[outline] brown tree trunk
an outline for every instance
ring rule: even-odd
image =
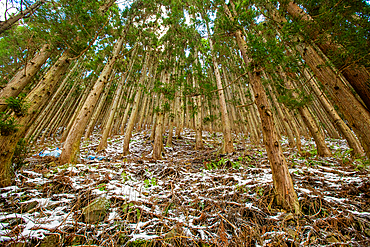
[[[72,113],[68,119],[68,123],[66,128],[64,129],[63,134],[61,138],[61,142],[65,142],[72,128],[76,118],[77,118],[78,114],[82,108],[84,104],[93,85],[93,83],[90,83],[84,90],[82,94],[81,92],[77,98],[75,107]]]
[[[267,97],[262,85],[259,71],[248,72],[251,85],[255,95],[256,104],[259,112],[262,124],[262,129],[264,142],[272,171],[276,203],[287,209],[293,210],[299,214],[300,210],[298,199],[294,189],[293,184],[283,152],[277,136],[276,130],[271,110],[269,109]],[[234,34],[237,40],[238,45],[243,57],[246,66],[249,66],[251,61],[247,55],[247,46],[245,41],[242,37],[240,30],[237,30]],[[228,11],[228,7],[224,4],[227,14],[231,20],[233,18],[230,11]]]
[[[368,71],[362,66],[357,65],[355,61],[350,60],[344,61],[343,59],[342,63],[336,65],[343,75],[347,80],[356,92],[361,98],[365,104],[368,110],[370,110],[370,75]],[[340,45],[333,42],[329,35],[325,35],[325,40],[319,38],[319,32],[315,31],[311,31],[311,36],[312,40],[321,40],[315,42],[327,57],[332,53],[335,53],[339,50],[344,49]],[[308,26],[309,24],[314,21],[311,16],[306,13],[297,4],[293,2],[289,2],[286,6],[287,12],[292,16],[297,19],[301,19],[307,21]]]
[[[208,39],[212,55],[212,63],[213,63],[216,80],[218,92],[220,109],[221,115],[221,120],[224,137],[224,142],[223,147],[221,152],[224,153],[230,153],[234,152],[233,141],[231,133],[231,125],[227,110],[226,102],[225,98],[224,91],[219,70],[217,61],[216,60],[216,55],[213,46],[213,42],[211,38]],[[206,22],[207,30],[207,31],[210,36],[210,31],[209,27],[208,22]]]
[[[104,89],[104,90],[99,99],[99,102],[95,108],[92,116],[90,119],[84,135],[84,140],[88,140],[90,137],[93,131],[98,118],[100,115],[104,106],[107,97],[109,93],[109,88],[110,90],[112,80],[109,80],[107,84]]]
[[[195,96],[193,99],[195,107],[196,107],[194,116],[196,135],[195,137],[196,141],[195,146],[195,150],[199,150],[203,149],[202,130],[203,130],[202,125],[202,97],[200,94],[199,96]],[[196,78],[192,75],[193,84],[193,88],[197,89],[198,85]],[[197,67],[198,63],[198,52],[196,48],[195,50],[195,64]]]
[[[59,80],[65,73],[68,68],[69,64],[69,60],[70,54],[66,51],[57,61],[43,78],[33,90],[27,95],[26,100],[28,102],[29,106],[28,110],[26,115],[18,117],[16,117],[17,123],[19,126],[17,131],[9,136],[0,136],[0,187],[10,186],[13,175],[11,172],[11,162],[14,152],[16,146],[20,138],[24,135],[26,130],[32,122],[30,121],[39,111],[53,92]]]
[[[338,107],[340,111],[344,116],[353,130],[359,138],[368,157],[370,157],[370,113],[356,98],[342,80],[337,75],[332,68],[328,66],[324,58],[314,49],[313,45],[311,45],[304,43],[302,38],[298,37],[300,44],[295,46],[296,48],[315,75],[322,83],[325,89],[331,97],[331,99]],[[282,23],[286,22],[286,19],[281,17],[276,11],[272,16],[276,23]]]
[[[98,79],[86,100],[82,108],[79,112],[77,117],[73,125],[63,146],[62,153],[60,157],[60,164],[75,163],[79,152],[79,148],[82,136],[85,130],[87,124],[92,114],[99,97],[107,83],[107,80],[110,74],[122,48],[125,36],[126,35],[122,35],[116,43],[114,47],[112,56],[109,60],[105,66]]]
[[[298,107],[298,110],[304,122],[308,128],[316,144],[317,152],[318,155],[324,157],[331,157],[332,155],[330,150],[327,146],[325,142],[325,139],[319,127],[311,114],[308,109],[307,106],[301,106],[303,107]],[[286,72],[281,71],[281,74],[285,82],[287,88],[290,89],[294,89],[294,85],[293,84],[287,77],[285,73]],[[297,99],[299,97],[296,92],[292,93],[293,98]]]
[[[31,81],[35,74],[39,71],[41,67],[50,56],[51,52],[48,44],[45,44],[41,49],[30,62],[15,75],[7,84],[0,93],[0,113],[6,109],[6,106],[4,98],[15,97],[19,95],[22,91]]]
[[[25,138],[29,139],[35,130],[35,128],[39,127],[41,131],[43,127],[44,126],[39,126],[40,123],[46,124],[46,121],[43,121],[46,116],[49,112],[52,107],[55,107],[56,103],[56,102],[60,97],[62,91],[65,87],[70,76],[75,70],[77,68],[78,62],[76,62],[72,69],[68,72],[67,76],[66,76],[56,92],[46,107],[38,116],[36,120],[36,122],[35,120],[27,131]]]
[[[116,94],[115,96],[109,112],[109,115],[108,120],[103,129],[103,131],[101,139],[96,151],[99,152],[103,150],[107,147],[107,142],[109,134],[111,130],[114,118],[114,116],[116,113],[123,86],[126,76],[122,75],[122,77],[117,87]]]
[[[163,145],[164,121],[165,111],[164,106],[168,101],[165,97],[163,93],[161,93],[159,101],[159,104],[162,104],[162,106],[157,113],[157,123],[155,133],[153,148],[153,153],[152,158],[155,160],[162,159],[162,151],[164,150]],[[167,71],[162,71],[161,80],[162,80],[164,85],[168,85],[169,83],[170,73]]]
[[[275,106],[280,119],[281,119],[283,125],[288,137],[289,142],[289,146],[293,148],[295,146],[295,142],[294,138],[293,133],[288,123],[288,120],[284,114],[276,97],[274,93],[270,84],[267,84],[266,86],[270,93],[271,98],[273,103]]]
[[[140,102],[142,94],[143,89],[141,85],[145,82],[147,76],[147,72],[149,65],[150,60],[150,56],[149,51],[146,56],[144,64],[142,69],[142,73],[140,79],[138,83],[138,89],[136,93],[132,108],[131,114],[129,119],[125,133],[124,141],[123,146],[123,156],[125,156],[129,154],[129,145],[136,120],[137,114],[140,106]]]
[[[364,153],[360,144],[356,137],[350,129],[344,122],[340,117],[337,112],[332,105],[327,99],[324,94],[320,89],[317,84],[315,80],[309,73],[307,69],[306,68],[303,72],[306,78],[308,79],[307,82],[311,87],[314,92],[320,101],[322,105],[326,111],[332,119],[337,127],[343,135],[347,141],[350,148],[353,150],[352,153],[355,156],[362,156]]]

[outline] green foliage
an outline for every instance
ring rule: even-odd
[[[207,162],[204,163],[207,170],[220,169],[225,169],[226,167],[230,167],[234,169],[240,169],[242,166],[240,158],[239,161],[232,161],[223,157],[220,160],[216,161],[215,160]]]
[[[21,93],[19,96],[15,97],[10,97],[5,100],[6,103],[8,108],[12,110],[17,116],[23,116],[26,114],[29,107],[29,104],[26,102],[25,97],[26,95]]]
[[[311,154],[311,156],[316,156],[317,154],[317,149],[313,148],[309,151],[307,152]]]
[[[123,181],[124,184],[126,181],[132,180],[132,177],[124,171],[123,171],[121,175],[121,178]]]
[[[156,178],[152,177],[149,181],[149,179],[147,179],[144,181],[145,187],[145,188],[149,188],[150,187],[155,186],[157,185]]]
[[[10,135],[16,131],[17,131],[17,126],[15,118],[4,112],[0,112],[0,131],[1,135],[6,136]]]
[[[278,96],[278,101],[285,104],[288,108],[292,109],[296,109],[302,107],[311,101],[311,97],[304,92],[302,91],[298,91],[298,97],[293,97],[293,93],[296,92],[297,94],[297,90],[287,90],[289,91],[285,91],[283,95]]]
[[[97,190],[98,189],[101,191],[105,191],[106,189],[106,184],[104,183],[100,184],[97,186]]]
[[[20,69],[30,60],[34,57],[36,51],[42,46],[39,35],[31,30],[28,25],[18,25],[20,26],[15,26],[1,34],[0,43],[0,86],[4,85],[14,76],[16,72]]]
[[[203,123],[205,124],[214,122],[217,118],[216,115],[210,115],[203,118]]]
[[[30,146],[29,142],[25,139],[21,138],[18,142],[13,155],[12,160],[14,172],[18,170],[26,164],[25,160],[28,156],[30,152]]]

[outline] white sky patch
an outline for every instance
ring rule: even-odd
[[[19,11],[13,6],[14,5],[8,3],[7,7],[6,5],[6,1],[0,1],[0,21],[5,21],[5,12],[8,19],[12,14],[14,14]],[[8,10],[8,11],[5,10],[9,9]]]

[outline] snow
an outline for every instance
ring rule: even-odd
[[[165,150],[166,160],[154,162],[150,159],[151,143],[146,142],[147,135],[143,132],[135,134],[130,145],[130,155],[120,158],[123,137],[113,137],[104,153],[105,160],[85,160],[80,164],[55,167],[56,173],[49,178],[45,178],[39,168],[30,166],[17,173],[17,185],[0,189],[2,201],[6,201],[0,215],[0,241],[7,241],[15,238],[10,233],[14,227],[9,223],[11,219],[18,218],[23,219],[19,223],[22,227],[17,237],[24,240],[40,239],[57,229],[64,232],[72,231],[78,225],[78,234],[85,234],[88,239],[109,239],[122,227],[130,241],[161,239],[172,232],[188,238],[190,246],[195,241],[204,241],[210,243],[219,237],[220,221],[223,223],[228,240],[235,238],[234,229],[227,221],[241,229],[248,227],[257,231],[265,224],[266,229],[253,237],[257,246],[275,245],[274,239],[282,238],[286,241],[293,241],[287,226],[296,231],[302,231],[302,235],[295,240],[298,245],[307,243],[307,225],[297,226],[296,222],[291,223],[284,221],[288,213],[269,205],[273,191],[272,174],[264,150],[260,152],[261,148],[252,147],[248,149],[249,160],[241,162],[241,169],[226,168],[207,170],[204,165],[206,155],[210,161],[221,158],[212,153],[220,141],[221,134],[211,138],[209,132],[203,132],[204,140],[209,141],[216,138],[211,144],[216,146],[199,152],[192,150],[193,134],[190,130],[185,130],[189,135],[180,140],[174,139],[174,146]],[[340,165],[340,159],[334,158],[327,159],[314,157],[300,160],[296,152],[283,146],[289,164],[295,163],[295,168],[289,168],[302,206],[313,208],[304,214],[314,218],[311,222],[318,224],[317,219],[325,219],[320,208],[330,211],[331,216],[352,214],[370,221],[369,209],[364,204],[364,192],[351,194],[345,192],[352,188],[358,188],[368,182],[370,177],[368,173],[360,172],[351,167]],[[105,219],[97,224],[87,224],[82,221],[81,209],[98,196],[104,196],[111,202]],[[97,156],[93,149],[99,141],[99,135],[94,134],[89,143],[82,143],[81,158],[88,155]],[[245,157],[244,153],[237,153],[223,158],[235,162],[240,157]],[[326,236],[331,230],[317,226],[320,236]],[[302,139],[302,144],[309,148],[313,145],[312,141]],[[33,202],[37,202],[36,206],[26,212],[25,208]],[[344,144],[338,140],[341,149]],[[9,207],[14,201],[16,206]],[[329,141],[333,146],[336,141]],[[286,138],[282,142],[287,145]],[[16,214],[13,208],[18,208]]]

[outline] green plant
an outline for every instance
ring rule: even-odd
[[[30,151],[30,147],[29,142],[25,139],[21,138],[18,142],[14,152],[13,159],[12,157],[13,168],[15,171],[20,169],[20,168],[26,164],[25,160],[28,156]]]
[[[132,177],[124,171],[123,171],[121,175],[121,178],[123,181],[124,184],[126,181],[132,180]]]
[[[148,188],[152,186],[156,186],[157,184],[156,180],[153,176],[153,178],[149,179],[151,180],[147,179],[144,181],[145,185],[145,188]]]
[[[311,155],[312,156],[316,156],[317,154],[317,149],[310,149],[312,150],[308,151]]]
[[[369,167],[370,161],[370,160],[367,159],[363,157],[361,158],[355,159],[353,163],[355,166],[356,164],[356,166],[355,170],[359,171],[365,169]]]
[[[236,169],[240,169],[241,165],[241,163],[239,162],[232,162],[232,168]]]
[[[0,112],[0,131],[1,135],[6,136],[7,136],[17,131],[17,126],[15,118],[4,112]]]
[[[262,187],[258,187],[256,190],[257,194],[262,197],[264,193],[264,188]]]
[[[25,94],[21,94],[17,97],[10,97],[5,100],[6,103],[8,108],[12,110],[17,116],[24,116],[26,113],[29,107],[29,104],[26,103],[25,98],[26,95]]]
[[[98,189],[101,191],[105,191],[106,189],[106,184],[104,183],[100,184],[99,184],[97,188]]]

